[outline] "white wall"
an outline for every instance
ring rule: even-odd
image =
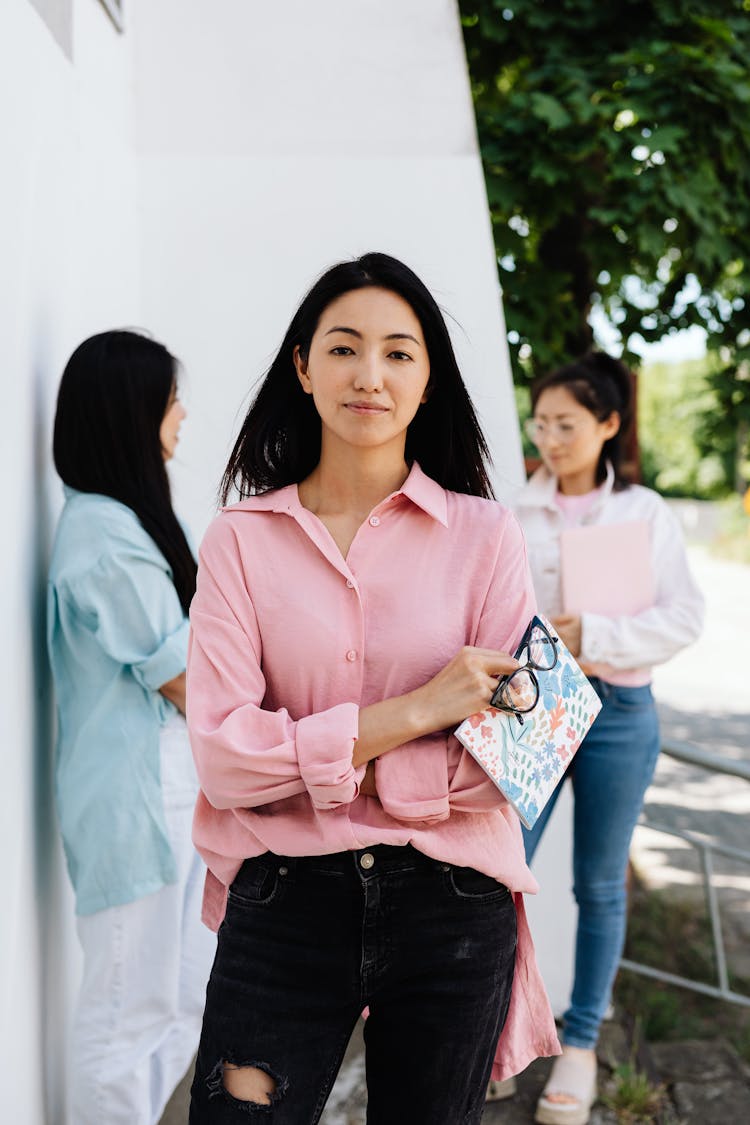
[[[51,705],[44,642],[44,575],[60,494],[49,451],[56,385],[67,355],[84,336],[107,325],[140,321],[137,221],[130,43],[118,34],[97,0],[74,0],[71,60],[29,0],[4,0],[0,7],[0,239],[0,368],[2,383],[0,470],[4,484],[3,543],[0,595],[3,643],[0,647],[0,753],[2,757],[0,852],[4,857],[4,906],[0,916],[0,1038],[2,1119],[20,1125],[60,1122],[64,1037],[78,966],[71,898],[62,865],[52,807],[50,779]],[[49,1075],[49,1114],[44,1117],[44,1067]]]
[[[455,0],[287,0],[274,4],[221,0],[211,5],[211,19],[199,2],[136,0],[134,18],[138,74],[137,99],[143,218],[144,314],[149,324],[185,362],[190,388],[175,493],[198,533],[213,513],[215,490],[250,386],[266,367],[302,294],[325,266],[374,248],[398,255],[420,273],[445,308],[460,321],[455,336],[463,367],[492,442],[499,480],[521,480],[521,461],[488,213]]]
[[[526,901],[529,923],[534,940],[538,962],[555,1016],[561,1017],[569,1005],[573,978],[577,909],[573,898],[572,847],[573,805],[571,783],[566,783],[535,855],[532,870],[540,886],[540,892],[534,896],[527,896]]]

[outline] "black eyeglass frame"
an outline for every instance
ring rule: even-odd
[[[492,707],[515,715],[522,724],[524,715],[532,711],[538,703],[540,692],[539,683],[534,671],[550,671],[554,669],[559,657],[557,646],[560,638],[554,637],[538,617],[533,617],[514,655],[517,660],[528,650],[527,662],[520,668],[500,678],[490,701]],[[527,672],[534,688],[534,699],[528,706],[519,707],[505,701],[504,694],[513,678],[521,672]],[[531,640],[535,629],[542,632],[545,640],[552,646],[552,662],[547,665],[538,664],[531,656]]]

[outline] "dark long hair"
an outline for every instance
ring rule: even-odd
[[[564,387],[577,401],[600,421],[604,421],[615,411],[620,417],[619,431],[604,443],[597,466],[596,481],[600,485],[606,478],[606,463],[611,462],[614,473],[614,488],[619,491],[627,488],[630,482],[623,476],[622,466],[626,439],[633,419],[633,376],[625,364],[602,351],[591,351],[536,381],[531,388],[531,404],[534,411],[543,391],[553,387]]]
[[[375,286],[396,293],[411,306],[421,325],[430,362],[429,397],[416,414],[407,431],[405,454],[408,461],[417,459],[424,472],[448,490],[488,497],[493,495],[487,472],[488,448],[456,361],[446,324],[436,302],[420,279],[405,264],[383,253],[369,253],[355,260],[342,262],[327,270],[309,291],[294,316],[281,345],[247,413],[223,477],[220,494],[224,504],[235,487],[241,496],[302,482],[318,464],[321,451],[321,423],[311,396],[302,391],[292,358],[296,346],[305,359],[321,315],[334,300],[348,292]]]
[[[131,508],[167,560],[182,608],[187,613],[196,584],[196,563],[171,503],[170,486],[162,451],[159,432],[177,376],[177,362],[164,345],[132,331],[107,331],[86,339],[71,355],[60,382],[54,427],[53,450],[55,466],[64,483],[79,491],[107,495]]]

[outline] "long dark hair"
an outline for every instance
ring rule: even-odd
[[[169,563],[180,602],[186,614],[196,585],[196,563],[171,503],[170,486],[162,451],[159,432],[177,377],[177,362],[165,346],[136,332],[122,330],[104,332],[88,338],[74,351],[65,368],[59,388],[54,428],[53,453],[55,466],[64,483],[77,490],[109,496],[131,508]]]
[[[375,286],[397,293],[411,306],[421,325],[430,362],[429,397],[416,414],[407,431],[405,455],[408,461],[416,459],[424,471],[446,489],[490,498],[493,494],[487,471],[488,448],[456,361],[445,321],[431,293],[411,269],[391,256],[372,252],[352,261],[341,262],[328,269],[309,291],[294,316],[281,345],[247,413],[223,477],[220,494],[224,504],[235,487],[241,496],[301,482],[313,471],[321,456],[321,423],[311,396],[302,391],[292,358],[296,346],[305,359],[321,315],[330,303],[347,292]]]
[[[625,445],[633,416],[633,377],[626,365],[604,352],[590,351],[582,356],[536,381],[531,388],[531,404],[534,411],[543,391],[553,387],[564,387],[577,401],[600,421],[607,420],[614,411],[621,417],[619,431],[604,443],[597,466],[596,481],[600,485],[606,478],[606,464],[611,461],[614,473],[614,489],[620,491],[628,487],[629,483],[623,474],[622,467]]]

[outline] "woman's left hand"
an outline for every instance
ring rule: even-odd
[[[563,615],[551,618],[551,622],[559,634],[560,638],[574,657],[578,657],[581,651],[582,637],[582,621],[580,615]]]

